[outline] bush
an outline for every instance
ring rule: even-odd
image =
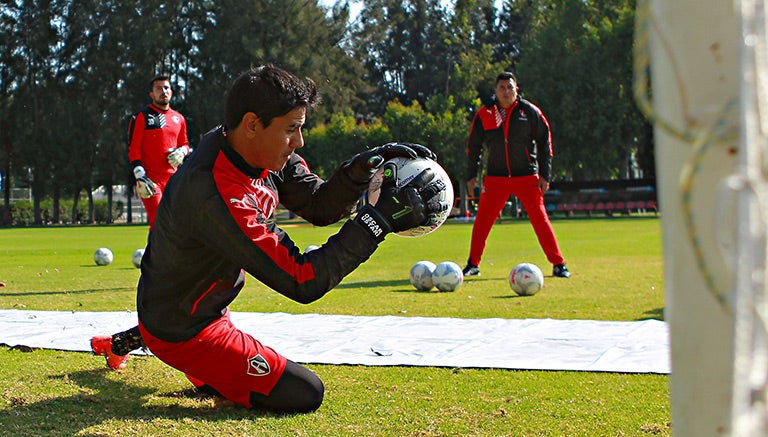
[[[10,205],[10,226],[29,226],[34,225],[34,204],[31,202],[15,202]],[[54,224],[53,219],[55,217],[53,203],[53,199],[45,199],[40,204],[40,212],[43,225],[47,225]],[[107,200],[94,201],[93,223],[102,224],[107,223],[108,211]],[[59,202],[59,224],[72,224],[72,214],[73,200],[63,200]],[[89,220],[87,201],[80,201],[77,208],[75,224],[80,224]],[[114,221],[125,213],[125,206],[122,201],[113,201],[112,217]]]

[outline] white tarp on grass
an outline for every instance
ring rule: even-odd
[[[366,365],[391,365],[548,370],[596,371],[665,374],[670,372],[668,328],[665,322],[652,319],[634,322],[612,321],[533,319],[464,319],[437,317],[365,316],[233,312],[231,316],[234,324],[292,360],[301,363]],[[137,323],[136,312],[83,312],[0,310],[0,344],[72,351],[90,351],[89,340],[92,336],[110,334],[128,329]]]

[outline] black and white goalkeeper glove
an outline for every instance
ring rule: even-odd
[[[355,220],[370,232],[371,236],[379,242],[383,241],[387,233],[404,231],[420,226],[432,226],[437,224],[437,214],[443,211],[448,205],[435,200],[437,195],[445,188],[443,182],[439,180],[432,181],[436,177],[431,169],[425,169],[410,182],[399,189],[396,184],[397,178],[395,164],[385,164],[383,171],[383,179],[380,196],[375,205],[366,205],[359,211]]]
[[[171,166],[175,168],[181,165],[188,153],[185,147],[180,147],[178,148],[170,148],[167,150],[168,154],[167,157],[167,161]]]
[[[342,166],[352,180],[358,183],[367,183],[378,168],[386,161],[396,157],[401,157],[413,159],[420,157],[436,160],[436,155],[426,147],[418,144],[410,143],[403,143],[391,142],[357,154],[344,164]]]
[[[149,198],[153,196],[157,193],[157,187],[155,183],[146,176],[146,172],[142,165],[138,165],[134,167],[133,171],[136,181],[135,191],[138,197],[145,199]]]
[[[380,148],[385,148],[393,146],[403,146],[408,147],[415,151],[417,156],[437,161],[437,155],[432,151],[428,148],[422,145],[416,143],[402,142],[393,142],[385,144]]]

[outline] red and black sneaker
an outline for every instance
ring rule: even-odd
[[[130,357],[129,353],[123,356],[117,355],[112,352],[112,336],[95,336],[90,340],[92,351],[95,355],[104,356],[108,367],[114,370],[123,369],[126,367],[126,363]]]

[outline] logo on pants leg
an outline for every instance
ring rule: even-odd
[[[271,370],[269,365],[267,361],[259,354],[256,355],[248,360],[248,369],[247,374],[253,376],[265,376],[270,374]]]

